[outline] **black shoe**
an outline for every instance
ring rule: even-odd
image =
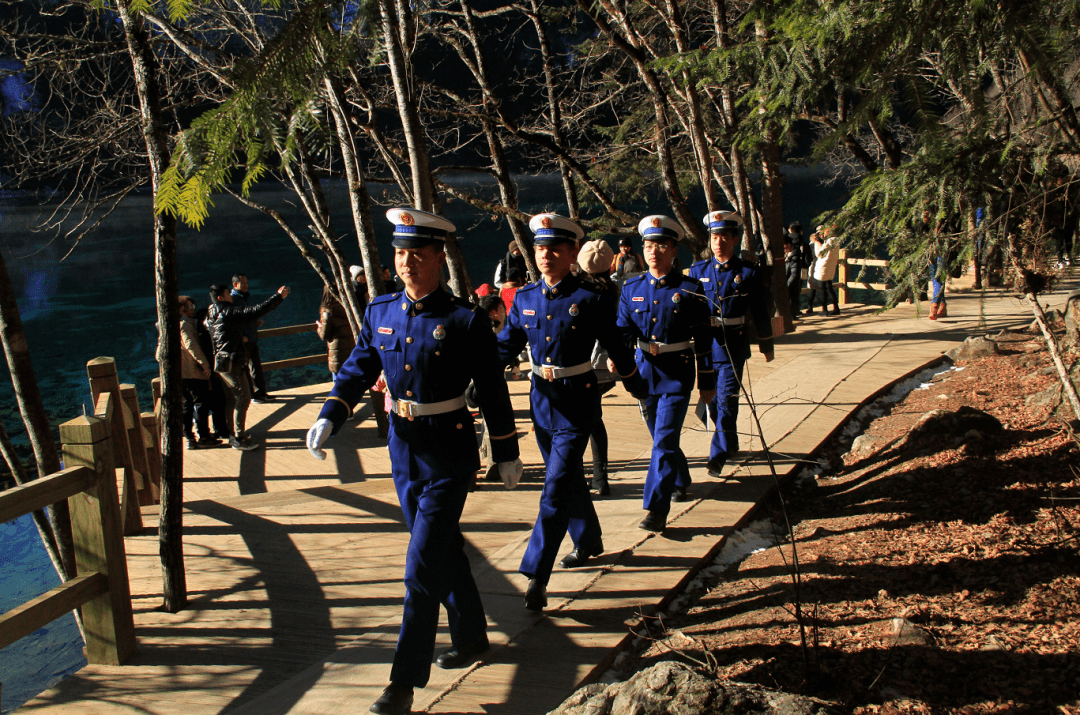
[[[663,531],[666,526],[666,517],[661,516],[652,512],[649,512],[644,520],[639,523],[638,527],[643,530],[659,533]]]
[[[722,474],[722,472],[725,465],[725,460],[721,460],[720,458],[712,458],[707,464],[707,472],[709,476],[719,478]]]
[[[188,437],[186,440],[186,448],[189,450],[194,450],[199,448],[200,444],[194,438]]]
[[[588,548],[584,547],[577,547],[563,558],[559,563],[559,567],[567,569],[577,568],[583,566],[589,558],[601,555],[603,552],[603,544],[601,539],[597,539],[593,546]]]
[[[261,404],[273,402],[276,398],[264,392],[255,394],[252,398],[252,402],[256,404]]]
[[[438,656],[434,664],[443,669],[456,669],[468,664],[481,654],[489,650],[490,646],[488,638],[485,636],[470,644],[460,647],[452,647]]]
[[[611,492],[609,484],[606,477],[599,479],[593,478],[591,485],[591,489],[597,492],[601,496],[608,496]]]
[[[201,446],[215,446],[221,444],[222,440],[216,437],[206,436],[208,437],[203,437],[198,440],[198,444]]]
[[[685,502],[689,500],[689,498],[687,490],[676,487],[672,494],[671,501],[676,502]]]
[[[257,449],[259,445],[246,437],[242,438],[231,437],[229,441],[230,446],[234,449],[242,451],[249,451]]]
[[[530,579],[528,588],[525,594],[525,605],[526,609],[537,612],[541,612],[547,605],[546,586],[535,579]]]
[[[382,694],[369,708],[370,712],[380,715],[405,715],[411,712],[411,706],[413,702],[413,688],[409,686],[404,686],[391,683]]]

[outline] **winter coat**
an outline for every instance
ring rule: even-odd
[[[244,351],[244,326],[257,320],[278,306],[284,300],[280,294],[276,293],[258,306],[241,307],[232,303],[216,302],[209,307],[207,318],[207,324],[212,340],[215,355],[220,352],[224,352],[242,355]]]
[[[789,287],[797,285],[801,282],[801,275],[804,265],[800,252],[796,249],[786,256],[785,261],[786,283]]]
[[[212,368],[200,344],[197,327],[194,319],[186,316],[181,316],[181,334],[182,354],[181,358],[182,370],[182,379],[198,379],[205,380],[209,379],[209,374]]]
[[[318,337],[327,343],[328,366],[330,371],[335,374],[339,372],[341,367],[350,355],[356,343],[350,326],[345,308],[339,303],[335,301],[330,308],[324,307],[320,313],[319,324],[317,328]]]
[[[811,275],[816,281],[831,281],[835,279],[836,269],[838,262],[839,254],[835,237],[829,237],[822,243],[811,242],[816,257]]]

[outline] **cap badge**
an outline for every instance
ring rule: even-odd
[[[443,340],[446,336],[446,332],[443,325],[438,325],[434,331],[433,330],[433,335],[436,340]]]
[[[548,216],[546,216],[541,219],[541,226],[548,229],[552,228],[552,219]]]
[[[572,304],[569,309],[570,316],[578,316],[580,312],[579,308],[578,308],[577,304]]]
[[[409,213],[405,212],[400,212],[399,217],[400,223],[406,226],[411,226],[415,224],[415,219]]]
[[[651,221],[651,226],[659,228],[661,225],[661,219],[658,217],[653,217]]]

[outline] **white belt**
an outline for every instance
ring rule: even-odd
[[[637,340],[637,348],[652,355],[656,355],[664,353],[683,351],[689,349],[691,344],[690,341],[685,341],[674,343],[651,342],[643,340]]]
[[[532,373],[536,376],[549,381],[580,375],[594,370],[591,360],[575,366],[567,367],[543,366],[531,364]]]
[[[413,401],[391,399],[392,412],[403,418],[411,420],[417,417],[427,417],[451,412],[466,407],[466,401],[464,395],[455,398],[438,402],[421,404]]]
[[[725,318],[718,316],[712,316],[710,319],[710,323],[712,327],[732,326],[743,325],[746,319],[745,315],[737,317],[729,318]]]

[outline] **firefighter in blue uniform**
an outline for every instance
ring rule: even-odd
[[[710,476],[720,476],[728,458],[739,451],[737,420],[743,367],[751,353],[746,321],[752,320],[759,338],[759,348],[768,363],[773,359],[772,327],[766,301],[765,288],[760,272],[738,255],[743,231],[743,218],[733,211],[717,211],[706,215],[703,220],[710,233],[711,258],[693,264],[688,276],[701,282],[710,310],[712,361],[717,374],[716,397],[707,404],[709,416],[714,426],[707,469]]]
[[[454,230],[453,224],[441,217],[411,209],[391,209],[386,215],[394,225],[395,268],[405,290],[377,297],[368,307],[356,348],[342,367],[318,419],[307,435],[307,448],[319,459],[326,458],[321,444],[340,429],[371,385],[384,371],[393,406],[388,442],[394,483],[411,537],[406,555],[404,615],[388,686],[370,711],[387,715],[410,712],[414,688],[427,685],[434,650],[440,603],[447,608],[453,647],[440,655],[436,663],[443,668],[461,667],[489,648],[484,609],[465,552],[459,521],[474,476],[480,466],[475,427],[463,395],[471,380],[491,434],[493,456],[508,487],[516,486],[521,470],[513,413],[489,318],[440,287],[446,235]]]
[[[577,242],[585,233],[574,221],[554,214],[539,214],[530,220],[540,281],[520,288],[498,339],[500,359],[506,365],[528,344],[532,362],[531,412],[537,440],[547,469],[537,519],[519,571],[530,579],[525,598],[525,607],[540,612],[547,605],[546,588],[560,544],[568,530],[575,548],[559,563],[563,568],[575,568],[603,552],[601,529],[582,470],[583,457],[593,423],[599,413],[599,390],[590,358],[595,342],[607,349],[621,379],[631,393],[641,394],[641,380],[636,370],[631,352],[621,339],[615,325],[615,301],[570,273],[578,252]]]
[[[673,270],[678,243],[686,232],[675,220],[665,216],[654,215],[643,218],[637,227],[644,240],[644,257],[649,271],[627,281],[622,288],[617,322],[625,341],[635,347],[638,370],[647,386],[647,395],[642,402],[653,445],[650,464],[644,488],[643,507],[649,512],[638,527],[660,533],[665,528],[672,498],[684,501],[691,481],[687,461],[679,445],[682,427],[690,402],[696,373],[700,399],[709,402],[715,397],[716,374],[713,369],[708,309],[700,283]]]

